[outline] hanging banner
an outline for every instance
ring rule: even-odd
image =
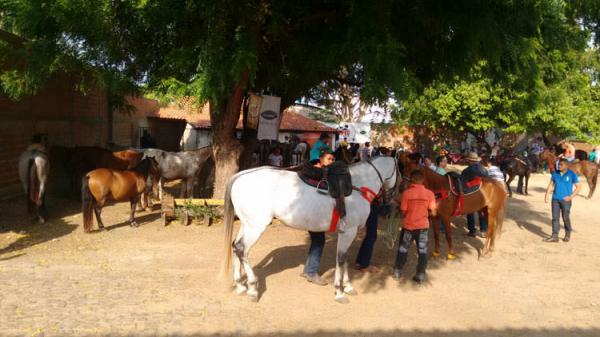
[[[257,95],[251,94],[249,98],[248,114],[247,117],[248,118],[246,126],[250,129],[257,130],[259,122],[259,117],[261,110],[262,101],[262,97]]]
[[[258,140],[268,139],[271,140],[278,140],[278,134],[281,114],[280,110],[281,98],[272,96],[262,96],[262,102],[257,135]]]

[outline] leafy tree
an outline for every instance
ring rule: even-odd
[[[215,196],[222,196],[228,179],[238,168],[240,145],[233,135],[243,101],[249,91],[282,96],[283,106],[309,94],[310,89],[335,77],[341,70],[361,65],[361,100],[367,104],[386,101],[391,94],[401,97],[410,92],[419,81],[426,85],[439,77],[446,78],[466,73],[481,60],[487,61],[490,78],[495,81],[510,72],[526,86],[531,86],[538,79],[536,59],[544,22],[551,14],[576,13],[581,6],[567,6],[561,1],[457,0],[453,1],[403,0],[366,1],[362,0],[286,0],[188,0],[121,1],[103,0],[0,0],[0,27],[24,37],[23,67],[2,73],[2,90],[12,92],[13,98],[32,92],[53,74],[67,70],[76,72],[101,84],[118,83],[100,80],[95,74],[109,74],[112,80],[130,84],[111,86],[122,95],[142,83],[149,89],[171,90],[193,94],[201,102],[210,101],[216,163]],[[570,21],[555,28],[556,36],[562,36],[564,30],[577,28],[576,14],[565,14]],[[5,44],[0,53],[4,57],[15,57],[16,50]]]

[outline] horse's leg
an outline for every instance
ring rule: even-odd
[[[135,197],[130,200],[131,210],[129,220],[131,228],[132,227],[137,227],[139,226],[135,220],[135,217],[134,217],[137,205],[137,203],[139,199],[139,197]]]
[[[451,216],[449,215],[443,215],[442,217],[444,222],[445,228],[445,235],[448,247],[447,259],[450,260],[455,260],[456,256],[453,250],[452,231],[451,220]],[[436,242],[435,243],[438,247],[439,250],[439,238],[436,238]]]
[[[344,304],[349,302],[344,293],[354,294],[355,292],[350,282],[348,275],[348,250],[355,238],[357,233],[357,227],[346,224],[346,228],[344,232],[338,234],[338,238],[336,260],[336,265],[334,285],[335,289],[335,300],[340,303]]]
[[[440,254],[440,245],[439,241],[440,233],[440,221],[443,221],[443,217],[439,216],[436,216],[431,218],[432,223],[433,223],[435,248],[432,253],[433,258],[434,257],[438,257]],[[444,221],[444,224],[447,228],[447,225]]]
[[[239,230],[239,231],[235,240],[232,244],[233,252],[233,265],[234,283],[236,292],[239,296],[247,292],[247,287],[243,284],[241,271],[242,267],[241,261],[243,257],[244,248],[242,238],[243,240],[243,224]],[[242,244],[239,243],[242,242]]]
[[[507,189],[509,194],[509,197],[512,197],[512,192],[510,186],[510,185],[513,180],[515,176],[512,172],[511,174],[510,172],[508,180],[506,182]]]
[[[164,182],[162,177],[159,178],[158,191],[159,199],[162,203],[163,197],[163,186]]]
[[[187,178],[187,184],[186,197],[188,198],[192,198],[194,197],[193,194],[195,182],[195,174],[194,176]]]
[[[105,228],[103,223],[101,219],[101,212],[102,206],[98,205],[94,205],[94,210],[96,218],[98,224],[99,230],[103,231]]]
[[[598,174],[597,172],[592,172],[592,174],[591,179],[586,178],[586,179],[588,182],[589,187],[590,191],[588,195],[588,199],[591,198],[594,193],[596,186],[597,182]]]
[[[528,172],[525,176],[525,185],[524,194],[527,195],[528,195],[528,182],[530,177],[530,173]]]
[[[187,190],[187,179],[181,179],[181,186],[180,191],[179,198],[186,198],[185,194]]]
[[[520,174],[518,174],[517,192],[519,194],[523,194],[523,180],[524,176]]]
[[[247,278],[247,283],[248,287],[247,294],[253,302],[258,300],[258,280],[248,260],[249,251],[258,240],[272,219],[268,219],[267,221],[263,222],[254,223],[252,227],[245,223],[243,223],[240,231],[244,231],[242,235],[238,234],[238,238],[233,245],[234,252],[237,256],[244,268]]]
[[[495,232],[496,220],[498,212],[498,209],[494,208],[490,208],[488,205],[487,210],[487,222],[488,226],[486,235],[486,239],[485,248],[483,254],[484,255],[492,251],[494,245],[496,233]]]

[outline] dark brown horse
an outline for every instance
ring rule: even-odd
[[[574,171],[577,175],[585,177],[589,187],[589,191],[587,199],[591,198],[595,190],[597,182],[598,176],[598,165],[592,162],[585,160],[581,160],[568,164],[568,168]],[[550,172],[554,172],[556,163],[557,157],[552,151],[545,149],[540,155],[540,160],[545,161],[548,165]]]
[[[159,176],[158,164],[154,158],[150,157],[146,157],[133,170],[117,170],[105,168],[96,169],[88,173],[82,180],[82,207],[84,231],[88,234],[91,230],[93,225],[93,217],[92,212],[95,213],[100,231],[105,229],[101,219],[101,210],[108,198],[110,198],[116,201],[129,201],[131,206],[131,211],[129,219],[131,227],[137,227],[134,216],[137,204],[142,193],[148,193],[152,188],[153,184]]]
[[[339,161],[340,160],[346,163],[347,164],[352,164],[353,160],[352,154],[350,152],[346,147],[340,147],[342,146],[338,147],[334,153],[335,158]]]
[[[443,176],[429,169],[414,164],[414,162],[409,161],[402,163],[405,169],[404,176],[408,176],[409,172],[415,169],[419,170],[423,173],[424,179],[424,186],[435,193],[441,192],[445,197],[438,199],[438,214],[433,220],[435,248],[431,255],[435,256],[439,256],[440,252],[440,217],[446,225],[445,231],[448,248],[447,258],[451,260],[456,258],[453,248],[452,237],[452,228],[450,224],[450,219],[455,216],[455,212],[457,211],[460,197],[451,191],[450,180],[449,175]],[[464,196],[464,206],[458,215],[464,215],[474,213],[487,208],[488,227],[484,252],[484,254],[493,250],[497,233],[501,231],[504,217],[507,192],[503,183],[488,179],[484,179],[479,191]]]
[[[512,193],[510,185],[516,175],[519,179],[519,186],[517,192],[526,195],[528,194],[528,182],[532,170],[529,164],[517,157],[513,157],[505,160],[500,163],[500,170],[504,173],[506,181],[506,186],[508,190],[509,197],[512,197]],[[522,185],[524,179],[524,188]]]

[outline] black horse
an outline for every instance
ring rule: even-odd
[[[505,159],[500,165],[500,170],[504,173],[506,181],[506,185],[509,193],[509,197],[512,197],[512,192],[510,186],[510,184],[513,180],[515,176],[519,177],[517,192],[526,195],[528,194],[528,182],[532,169],[530,164],[521,159],[517,157]],[[523,178],[525,178],[525,185],[523,190]]]

